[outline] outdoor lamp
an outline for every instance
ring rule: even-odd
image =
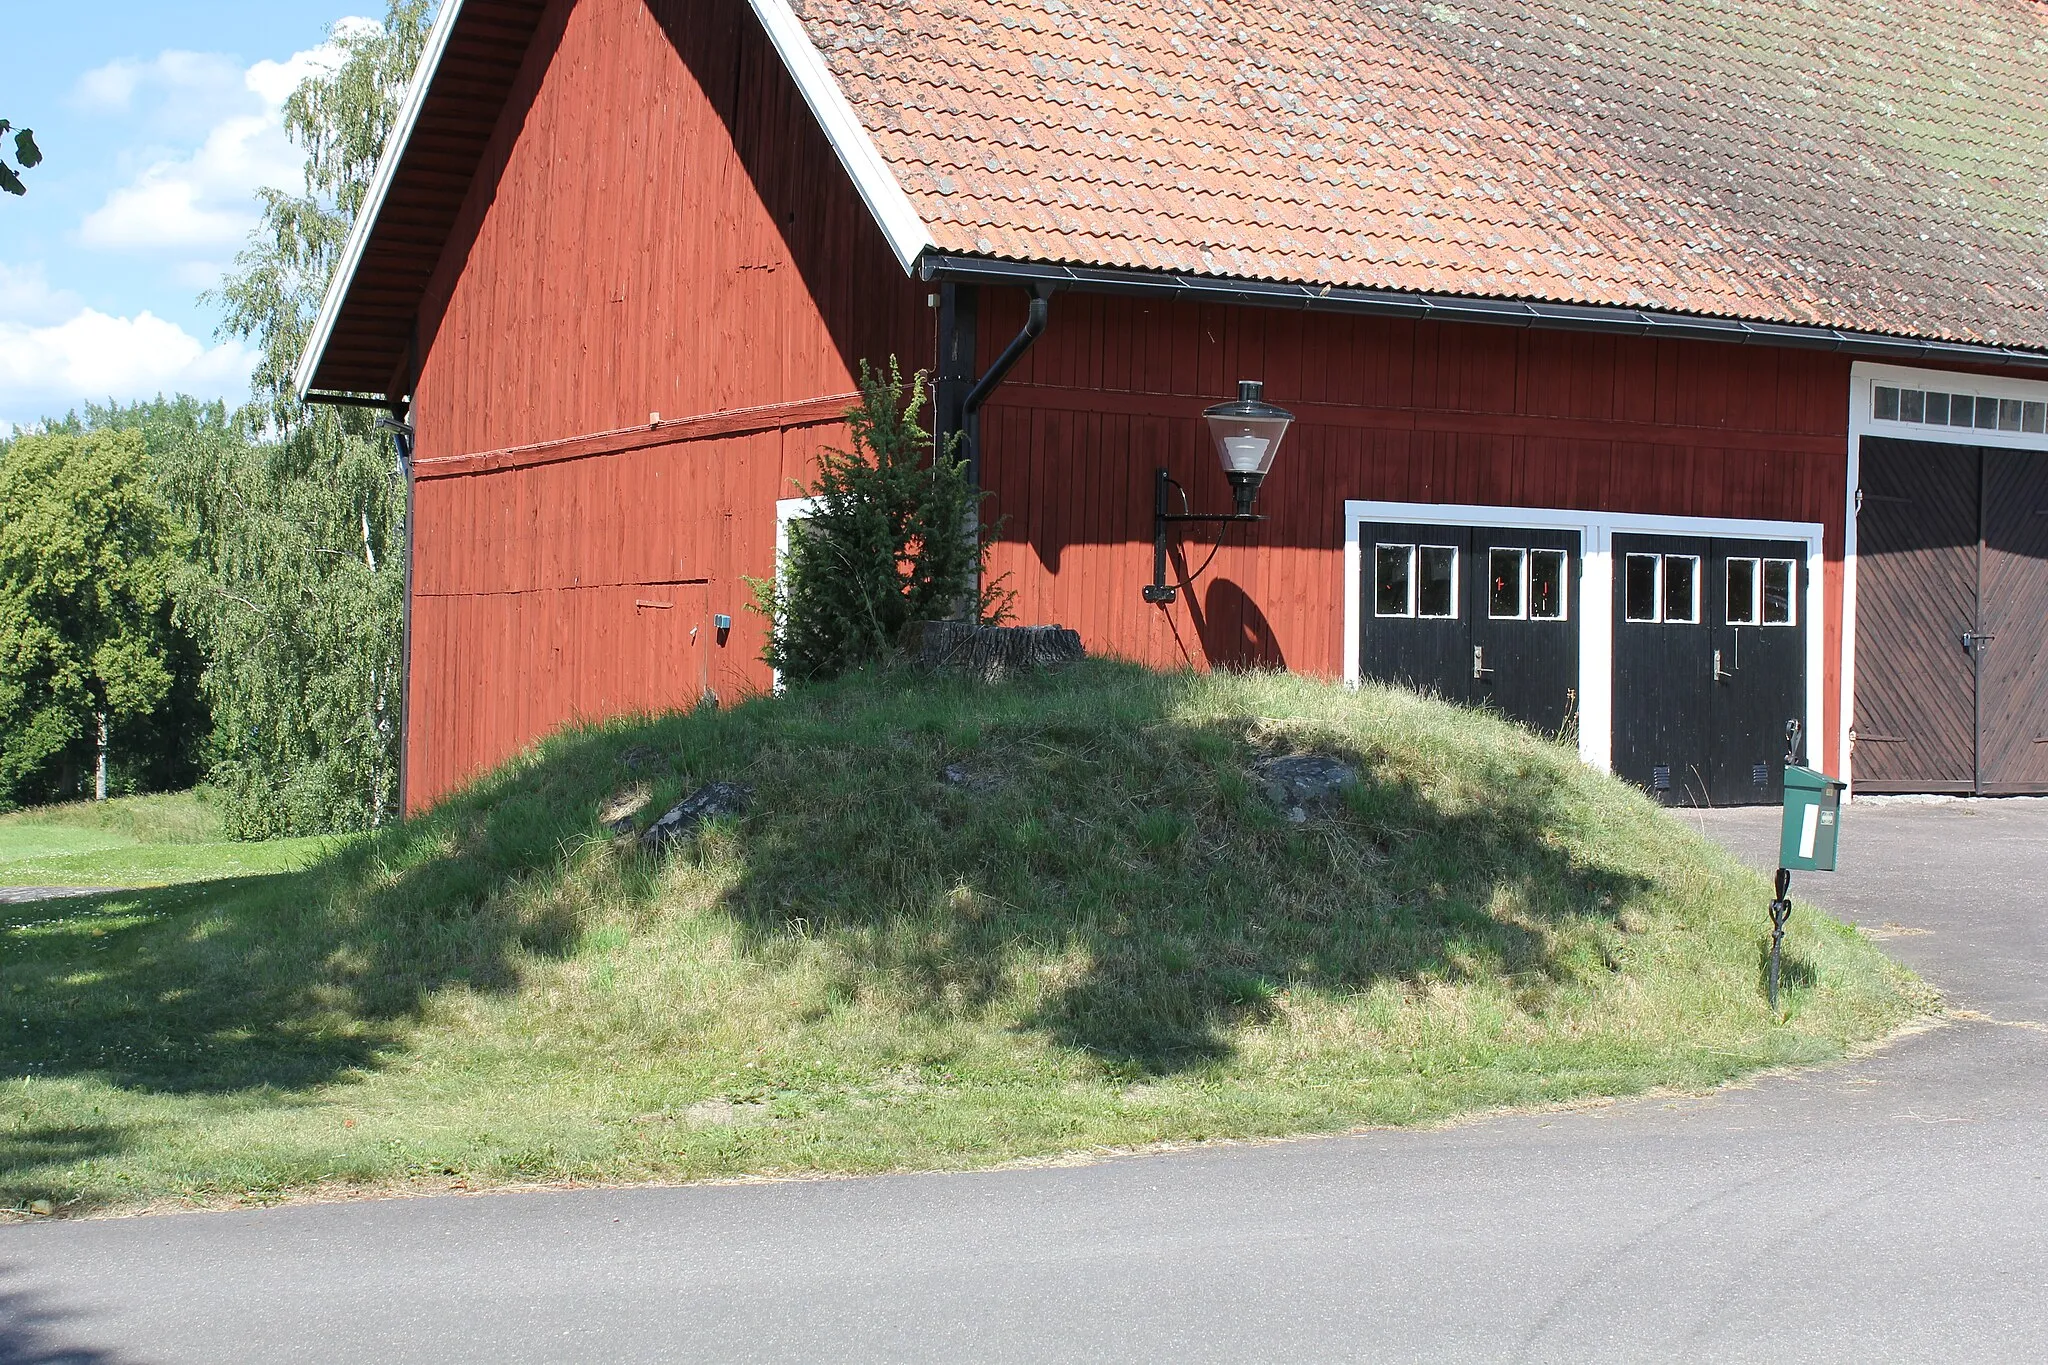
[[[1294,419],[1292,413],[1264,401],[1262,381],[1240,381],[1238,400],[1207,408],[1205,417],[1225,473],[1234,490],[1236,518],[1250,517],[1257,493],[1271,466],[1284,435]]]
[[[1163,468],[1157,470],[1155,484],[1155,561],[1153,581],[1143,589],[1144,601],[1161,606],[1177,600],[1179,586],[1167,584],[1168,528],[1173,523],[1200,522],[1237,523],[1263,520],[1252,511],[1260,488],[1271,467],[1294,414],[1264,401],[1262,381],[1240,381],[1238,399],[1208,408],[1204,414],[1219,461],[1234,493],[1234,512],[1227,514],[1193,514],[1185,489]],[[1181,512],[1169,512],[1170,488],[1180,490]]]

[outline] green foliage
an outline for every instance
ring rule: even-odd
[[[147,483],[141,436],[135,432],[35,433],[15,440],[0,460],[0,804],[51,794],[53,765],[84,746],[117,745],[124,729],[148,718],[171,698],[179,646],[172,626],[169,583],[184,547],[183,533]]]
[[[43,156],[30,129],[15,130],[9,120],[0,119],[0,143],[4,143],[8,134],[12,133],[14,165],[10,165],[5,151],[0,149],[0,190],[15,196],[26,195],[27,189],[17,170],[32,169],[41,163]]]
[[[175,579],[180,616],[208,654],[205,688],[217,729],[212,776],[228,828],[244,838],[371,828],[394,813],[397,790],[406,495],[389,449],[366,412],[302,405],[291,378],[423,46],[431,7],[425,0],[394,0],[380,29],[338,31],[341,64],[304,82],[286,104],[285,127],[307,154],[303,193],[263,190],[263,219],[213,298],[224,308],[223,332],[257,342],[256,401],[234,428],[209,421],[190,428],[157,458],[167,497],[194,531],[194,562]]]
[[[940,454],[916,419],[929,400],[928,375],[920,371],[906,384],[893,356],[885,375],[861,363],[860,403],[847,414],[853,437],[852,451],[828,450],[822,457],[812,513],[790,524],[778,582],[754,581],[756,605],[773,623],[764,657],[788,680],[827,680],[889,656],[909,623],[956,616],[965,604],[977,619],[993,623],[1004,616],[1007,594],[998,586],[979,587],[989,548],[974,519],[982,497],[970,485],[956,446]]]
[[[171,576],[180,622],[201,642],[208,660],[202,683],[215,726],[210,780],[228,829],[238,837],[260,838],[371,827],[392,813],[396,793],[403,559],[404,494],[386,449],[372,437],[329,427],[317,415],[286,440],[256,443],[230,427],[208,423],[186,432],[154,456],[165,497],[192,530],[191,555]]]

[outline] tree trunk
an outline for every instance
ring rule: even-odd
[[[95,787],[95,800],[102,803],[108,799],[108,769],[109,729],[107,713],[103,710],[96,712],[97,726],[97,757]]]

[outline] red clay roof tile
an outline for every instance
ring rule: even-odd
[[[942,250],[1068,264],[1154,268],[1285,281],[1643,307],[2048,349],[2048,4],[2033,0],[1149,0],[790,0]]]

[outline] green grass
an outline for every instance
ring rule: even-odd
[[[1635,793],[1505,722],[1387,690],[1346,691],[1291,677],[1164,675],[1097,663],[1000,687],[884,675],[707,713],[565,733],[423,818],[345,847],[305,872],[16,909],[0,964],[0,1207],[47,1199],[66,1210],[274,1199],[302,1191],[961,1167],[1089,1149],[1427,1122],[1478,1109],[1718,1083],[1763,1065],[1827,1061],[1931,1008],[1931,996],[1850,930],[1808,908],[1792,921],[1787,1018],[1767,1018],[1760,978],[1766,884]],[[712,778],[752,784],[755,806],[662,860],[613,847],[597,813],[621,788],[648,787],[643,823]],[[1366,775],[1342,807],[1301,825],[1273,810],[1248,771],[1258,755],[1293,751],[1344,755]]]
[[[305,868],[329,852],[332,841],[317,839],[282,840],[265,843],[228,842],[216,814],[199,794],[189,792],[52,806],[0,815],[0,888],[30,886],[105,887],[147,887],[266,874]]]

